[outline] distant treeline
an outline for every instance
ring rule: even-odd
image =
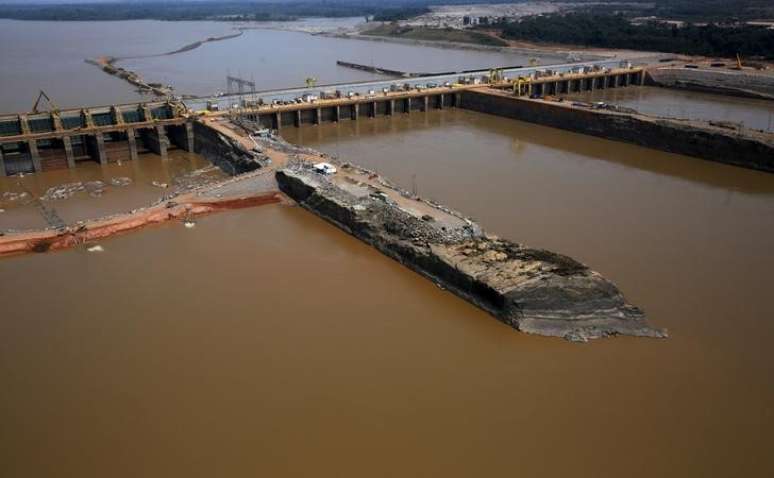
[[[774,2],[770,0],[628,0],[624,2],[610,0],[606,2],[598,0],[574,0],[574,10],[582,10],[589,13],[604,14],[614,13],[629,16],[654,16],[659,18],[697,22],[726,22],[740,20],[747,20],[774,17]]]
[[[373,15],[373,21],[392,22],[394,21],[405,20],[431,12],[429,8],[425,6],[420,6],[416,7],[412,6],[407,6],[405,7],[401,7],[387,8]]]
[[[746,26],[720,26],[713,24],[702,26],[688,24],[681,27],[653,22],[640,25],[632,25],[628,19],[620,15],[598,15],[587,13],[572,13],[527,17],[518,22],[502,24],[503,37],[512,39],[581,45],[596,47],[668,52],[699,55],[732,57],[739,53],[746,57],[755,56],[774,58],[774,31],[762,27]]]
[[[387,1],[379,2],[375,0],[356,1],[304,1],[284,3],[263,3],[244,1],[205,1],[191,2],[132,2],[81,4],[64,4],[0,5],[0,18],[23,20],[69,21],[105,21],[150,19],[172,21],[213,20],[238,20],[273,21],[292,20],[301,17],[350,17],[355,16],[370,17],[383,21],[391,21],[408,18],[429,11],[423,2]]]

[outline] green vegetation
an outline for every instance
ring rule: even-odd
[[[401,26],[394,24],[386,24],[363,32],[364,35],[393,37],[416,40],[443,41],[448,42],[466,43],[490,46],[505,46],[509,43],[503,40],[488,34],[476,31],[455,29],[451,28],[435,28],[423,27]]]
[[[766,18],[774,18],[774,3],[770,0],[629,0],[623,3],[612,0],[606,0],[610,3],[604,3],[597,0],[573,0],[576,4],[575,11],[598,14],[622,14],[628,17],[643,16],[653,16],[664,19],[689,21],[694,22],[710,22],[719,23]]]
[[[391,22],[408,19],[425,14],[430,12],[429,8],[422,6],[424,7],[399,7],[386,9],[378,13],[373,16],[373,21]]]
[[[571,13],[529,17],[517,22],[502,25],[503,37],[522,40],[550,42],[608,48],[620,48],[713,56],[733,57],[737,52],[747,57],[755,57],[774,58],[774,31],[760,27],[746,26],[721,26],[714,24],[699,26],[688,24],[682,27],[653,22],[640,25],[632,25],[628,19],[620,15],[595,15],[587,13]]]

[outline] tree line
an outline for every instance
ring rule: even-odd
[[[738,53],[748,57],[774,58],[774,31],[764,27],[741,25],[720,25],[716,24],[696,25],[688,23],[682,26],[657,22],[651,22],[635,25],[622,15],[598,15],[587,13],[570,13],[528,17],[516,22],[508,22],[500,25],[504,38],[532,41],[559,43],[608,48],[617,48],[711,56],[733,57]]]

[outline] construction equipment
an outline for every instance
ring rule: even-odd
[[[307,77],[305,80],[306,87],[311,88],[311,87],[315,87],[317,83],[317,79],[313,77]]]
[[[513,92],[515,96],[522,96],[526,94],[530,94],[531,91],[530,84],[531,81],[529,77],[523,77],[519,76],[513,83]]]
[[[488,76],[488,80],[490,84],[494,83],[498,83],[503,81],[503,69],[501,68],[493,68],[489,70]]]
[[[232,76],[227,74],[227,89],[228,95],[233,95],[231,94],[237,93],[241,95],[245,93],[245,87],[249,88],[249,92],[255,93],[256,85],[253,80],[248,80]],[[233,87],[234,85],[237,87],[237,91],[234,91]]]
[[[40,90],[39,94],[32,108],[32,113],[39,113],[39,108],[41,100],[45,99],[48,104],[50,113],[57,114],[59,113],[59,109],[50,97],[42,90]]]

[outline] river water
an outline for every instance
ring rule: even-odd
[[[0,71],[0,113],[26,112],[31,109],[39,90],[45,90],[60,108],[110,104],[148,99],[124,81],[100,72],[96,66],[85,63],[84,59],[105,56],[128,58],[117,65],[139,72],[147,81],[175,85],[178,94],[210,95],[226,90],[226,75],[231,75],[254,80],[259,90],[305,85],[305,78],[314,77],[320,84],[375,79],[384,77],[335,65],[336,59],[406,71],[442,71],[526,64],[529,58],[523,54],[443,48],[316,36],[298,31],[248,29],[239,38],[202,44],[199,48],[169,56],[149,56],[174,51],[197,41],[237,33],[236,28],[256,28],[261,23],[128,21],[114,22],[26,22],[0,19],[0,58],[4,66]],[[353,19],[318,19],[266,24],[269,28],[295,28],[307,31],[335,31],[354,23]],[[551,54],[539,57],[543,64],[565,62],[566,58]]]
[[[774,379],[771,373],[774,307],[768,297],[774,260],[774,176],[476,113],[448,110],[284,130],[287,138],[374,168],[404,186],[475,216],[491,233],[574,255],[616,282],[632,302],[643,307],[654,325],[671,329],[670,340],[619,338],[582,345],[520,334],[300,208],[274,205],[204,217],[190,230],[175,222],[103,242],[105,253],[88,253],[81,249],[1,260],[0,375],[5,390],[0,397],[0,476],[245,476],[514,476],[769,476],[774,470],[770,449],[774,424]]]
[[[163,161],[160,156],[150,153],[141,154],[138,160],[102,165],[95,162],[80,163],[77,168],[52,171],[41,174],[31,174],[23,176],[0,177],[0,207],[4,212],[0,214],[0,231],[46,228],[47,224],[41,212],[39,202],[34,199],[43,197],[49,189],[68,184],[93,182],[98,181],[104,184],[104,192],[97,197],[90,195],[88,190],[79,191],[66,199],[44,200],[43,204],[47,209],[52,210],[66,223],[102,217],[149,205],[169,193],[184,181],[201,183],[209,179],[214,180],[226,176],[198,154],[190,154],[182,150],[168,151],[168,161]],[[111,179],[127,178],[132,182],[125,186],[111,185]],[[15,199],[3,198],[4,192],[16,195]],[[27,193],[23,198],[18,195]]]

